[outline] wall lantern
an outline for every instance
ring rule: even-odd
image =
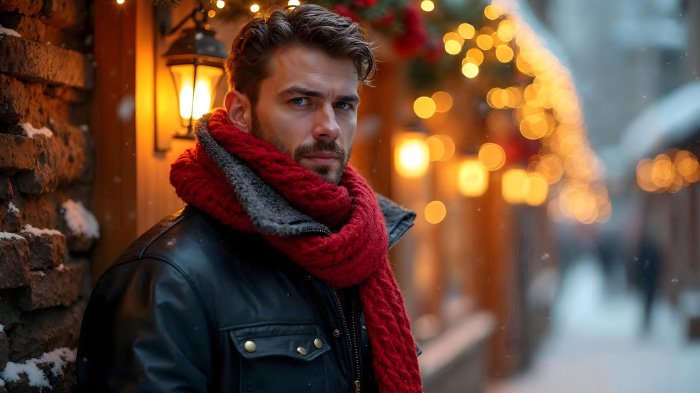
[[[176,91],[178,106],[178,113],[181,120],[182,129],[176,133],[174,137],[181,138],[194,139],[193,125],[201,116],[209,112],[215,99],[217,89],[224,73],[224,62],[228,56],[224,44],[214,38],[215,31],[209,29],[207,10],[203,8],[197,7],[179,23],[164,35],[171,35],[180,29],[184,23],[191,19],[196,27],[183,29],[181,37],[174,41],[163,57],[167,60],[167,66],[172,77]]]
[[[399,135],[395,143],[394,161],[396,170],[401,177],[408,178],[419,178],[423,176],[428,169],[430,161],[430,153],[429,146],[425,143],[426,135],[421,132],[404,132]]]

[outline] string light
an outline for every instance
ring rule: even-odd
[[[430,0],[423,0],[421,4],[421,9],[426,12],[430,12],[434,10],[435,6],[435,4]]]
[[[124,3],[126,1],[124,0],[116,0],[117,4],[121,4],[120,5]]]
[[[250,8],[251,12],[255,13],[259,12],[260,8],[261,7],[257,4],[252,4]]]
[[[214,18],[216,14],[216,11],[212,10],[209,10],[207,13],[208,17],[210,18]]]
[[[226,5],[225,1],[221,0],[219,0],[216,2],[216,6],[220,9],[224,8],[225,4]]]
[[[414,103],[414,111],[417,116],[421,118],[426,119],[432,117],[436,111],[437,108],[435,103],[432,98],[423,96],[416,99]]]
[[[299,0],[289,0],[288,2],[288,6],[293,7],[301,5]]]
[[[463,75],[470,79],[475,77],[477,76],[479,72],[479,68],[477,65],[470,63],[465,63],[462,67],[462,71]]]

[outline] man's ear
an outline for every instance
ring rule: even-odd
[[[252,125],[252,107],[249,98],[244,94],[236,90],[230,90],[226,95],[225,100],[225,104],[228,114],[229,119],[233,125],[242,131],[249,133]]]

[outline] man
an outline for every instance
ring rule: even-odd
[[[171,182],[188,206],[155,226],[134,243],[97,283],[84,317],[78,353],[79,390],[93,392],[422,392],[415,347],[401,296],[386,259],[387,250],[411,225],[415,215],[380,197],[376,197],[363,178],[347,164],[356,126],[359,87],[374,74],[374,57],[359,25],[317,6],[303,5],[254,19],[242,28],[227,64],[231,90],[225,98],[226,110],[219,109],[201,119],[196,126],[197,146],[182,154],[171,168]]]

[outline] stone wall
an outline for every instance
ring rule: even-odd
[[[99,229],[92,213],[93,144],[89,127],[90,100],[94,71],[89,0],[0,0],[0,140],[0,392],[70,392],[75,384],[75,352],[82,316],[91,286],[88,253],[99,235]]]

